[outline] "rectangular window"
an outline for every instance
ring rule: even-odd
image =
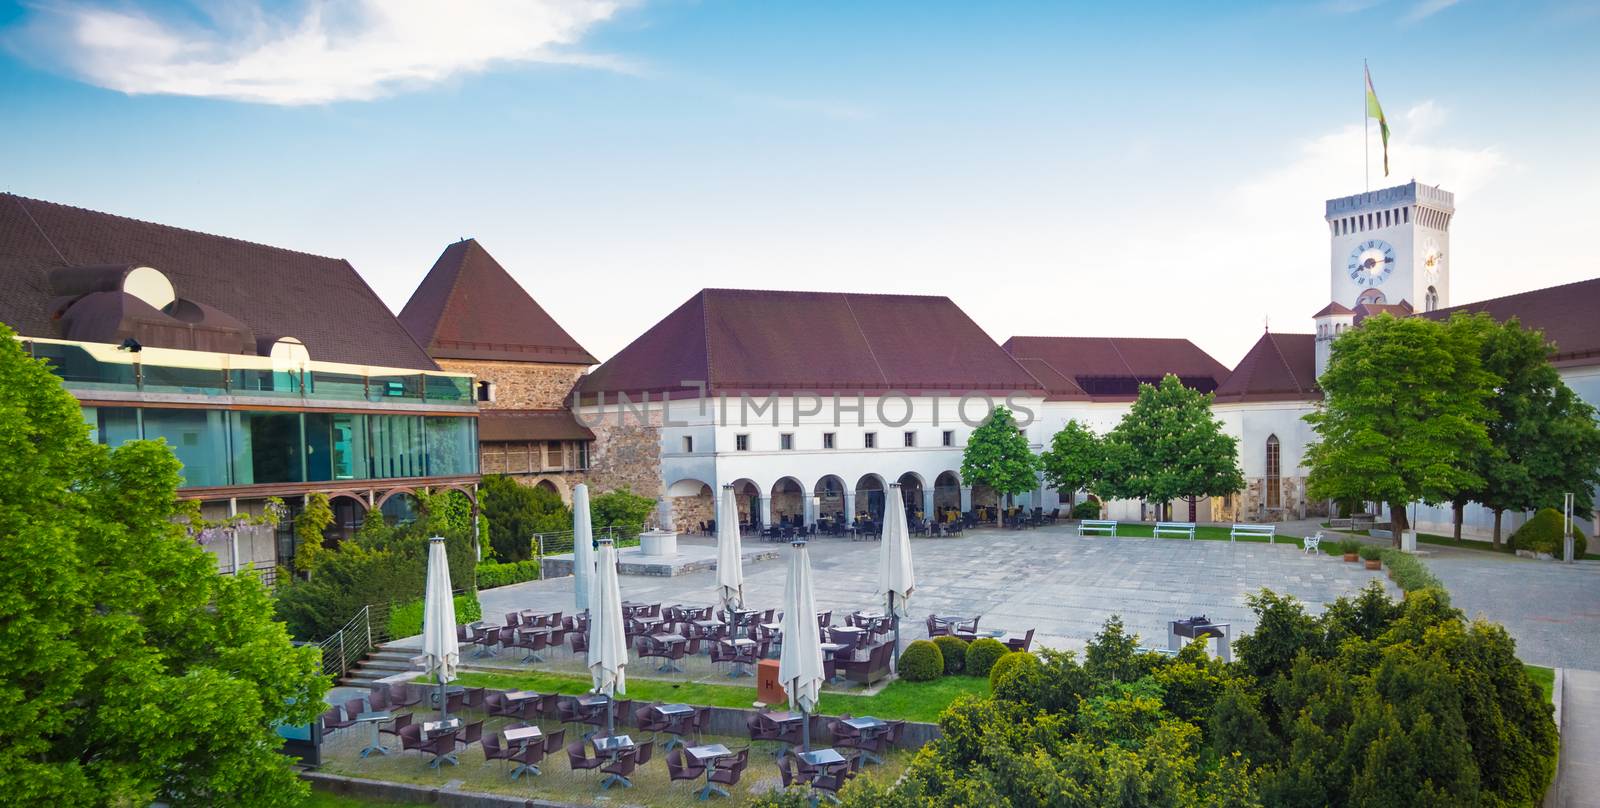
[[[916,444],[916,433],[913,431],[906,431],[904,434],[904,447],[914,447]]]
[[[864,448],[875,448],[876,444],[876,432],[869,432],[864,434]]]
[[[823,449],[831,449],[835,448],[835,433],[830,432],[822,434]]]
[[[780,436],[780,446],[781,450],[788,451],[793,449],[793,441],[794,437],[792,433],[782,433]]]
[[[736,437],[736,451],[749,451],[749,434],[738,434]]]
[[[577,461],[579,470],[589,470],[589,451],[590,445],[588,441],[581,441],[576,444],[577,448]]]
[[[305,481],[304,451],[305,445],[301,414],[257,411],[230,412],[233,484],[240,485]],[[378,416],[374,418],[391,418],[395,416]]]
[[[473,428],[475,419],[464,417],[439,416],[427,416],[425,420],[426,460],[427,475],[432,476],[454,476],[477,473],[477,439]]]
[[[182,465],[181,473],[184,487],[229,485],[230,481],[226,411],[217,410],[177,409],[151,409],[143,411],[143,427],[146,440],[164,439]]]
[[[693,436],[682,436],[682,449],[683,453],[690,454],[694,453],[694,447]]]
[[[369,415],[370,436],[369,443],[372,460],[372,475],[376,478],[397,478],[422,476],[424,472],[424,440],[422,418],[415,416],[391,415]]]
[[[954,430],[945,430],[942,434],[942,445],[946,447],[954,447]]]

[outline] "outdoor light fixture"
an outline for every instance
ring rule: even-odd
[[[132,337],[129,337],[124,339],[118,347],[119,350],[137,353],[142,350],[142,345]]]

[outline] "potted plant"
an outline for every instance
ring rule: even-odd
[[[1362,543],[1354,539],[1346,539],[1340,542],[1339,547],[1343,555],[1343,561],[1348,562],[1357,562],[1362,545]]]
[[[1371,570],[1377,570],[1381,568],[1381,550],[1378,546],[1366,545],[1359,550],[1359,556],[1364,560],[1366,569]]]

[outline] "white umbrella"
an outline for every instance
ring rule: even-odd
[[[617,576],[615,551],[611,538],[601,538],[595,582],[591,590],[588,661],[595,691],[613,698],[618,694],[625,694],[625,670],[628,660],[628,646],[622,614],[620,589]],[[612,705],[607,703],[607,732],[613,729]]]
[[[573,491],[573,520],[575,609],[580,612],[588,608],[590,598],[589,591],[595,567],[589,496],[586,484],[577,484]]]
[[[785,594],[779,677],[787,693],[791,709],[797,709],[804,714],[802,751],[809,749],[809,715],[816,707],[824,679],[823,655],[806,540],[800,539],[793,542]]]
[[[743,605],[742,547],[740,535],[738,511],[734,488],[731,484],[723,486],[723,494],[717,521],[718,541],[718,557],[716,583],[719,600],[723,607],[729,614],[729,624],[733,631],[733,636],[738,636],[733,612]]]
[[[424,624],[423,628],[424,652],[428,659],[428,666],[436,674],[440,690],[439,694],[441,717],[446,716],[446,683],[455,679],[460,656],[456,632],[456,619],[444,537],[431,537],[430,542],[425,592]]]
[[[905,511],[899,492],[900,485],[890,484],[891,493],[888,499],[895,505],[887,508],[880,549],[880,561],[878,593],[885,596],[886,612],[894,622],[894,659],[898,658],[899,619],[908,614],[908,601],[915,588],[909,533]]]

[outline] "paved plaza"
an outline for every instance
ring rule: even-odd
[[[1452,603],[1471,617],[1481,616],[1504,625],[1517,642],[1519,657],[1530,664],[1600,671],[1600,562],[1590,561],[1566,564],[1483,551],[1430,547],[1425,562],[1451,593]]]
[[[1322,554],[1304,554],[1294,545],[1164,539],[1080,537],[1067,525],[1022,531],[975,530],[960,538],[912,540],[918,585],[905,637],[924,637],[922,617],[932,613],[982,616],[981,628],[1020,633],[1036,628],[1036,643],[1060,649],[1080,649],[1114,613],[1150,647],[1166,647],[1166,621],[1198,614],[1233,625],[1235,637],[1255,627],[1245,597],[1265,587],[1300,598],[1315,612],[1337,597],[1353,593],[1374,579],[1398,593],[1382,575]],[[810,543],[818,607],[841,612],[879,605],[876,589],[879,543],[824,537]],[[571,611],[574,606],[571,577],[496,588],[480,594],[486,620],[498,623],[505,612],[520,609]],[[702,605],[714,603],[714,571],[667,577],[624,576],[620,579],[623,598],[636,601]],[[746,603],[759,609],[781,605],[787,562],[783,558],[746,565]],[[683,537],[679,541],[712,544],[708,537]]]

